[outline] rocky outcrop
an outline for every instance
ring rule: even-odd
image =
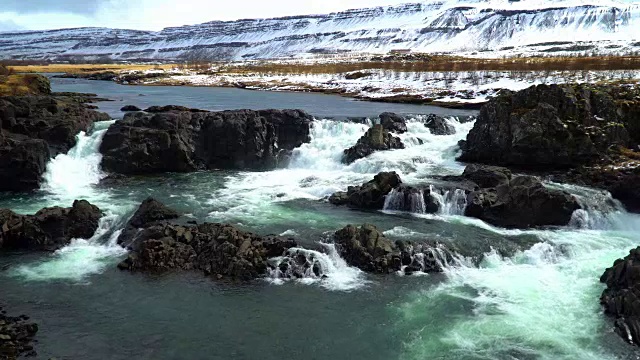
[[[608,287],[603,291],[600,301],[604,308],[605,313],[615,319],[615,330],[625,341],[640,346],[640,247],[631,250],[628,256],[623,259],[617,259],[612,267],[607,269],[599,280]]]
[[[570,183],[599,188],[609,191],[614,198],[618,200],[625,206],[628,211],[636,212],[640,212],[640,176],[640,162],[637,160],[630,160],[622,158],[610,165],[604,165],[584,166],[565,172],[552,175],[553,180],[557,182]]]
[[[373,180],[359,186],[350,186],[346,192],[338,192],[329,197],[329,202],[335,205],[347,205],[354,208],[361,209],[379,210],[383,208],[386,195],[390,193],[395,187],[399,186],[402,182],[399,176],[396,172],[382,172],[375,176]]]
[[[179,225],[177,221],[167,220],[175,218],[176,213],[153,199],[147,199],[125,227],[129,229],[136,229],[136,234],[124,232],[119,239],[119,243],[128,243],[131,250],[129,257],[118,265],[122,270],[155,272],[173,270],[199,270],[218,279],[226,278],[240,280],[251,280],[266,275],[269,268],[269,259],[283,255],[287,249],[297,246],[295,240],[272,236],[260,236],[240,230],[230,225],[205,223],[198,225]]]
[[[286,163],[293,149],[310,140],[310,125],[313,117],[300,110],[264,110],[260,111],[244,110],[213,112],[173,110],[151,114],[140,112],[126,114],[123,120],[112,125],[105,134],[100,149],[103,156],[102,166],[106,171],[124,174],[145,174],[169,172],[187,172],[205,169],[243,169],[260,170],[271,169]]]
[[[163,106],[152,106],[144,110],[145,112],[152,113],[156,113],[173,112],[171,111],[180,112],[208,112],[205,110],[195,109],[182,106],[174,105],[167,105]]]
[[[512,176],[509,170],[497,167],[475,166],[469,166],[462,175],[467,179],[478,181],[478,188],[468,194],[465,215],[481,219],[491,224],[508,228],[526,228],[544,226],[563,226],[569,224],[574,211],[580,208],[576,198],[567,192],[546,188],[538,178],[531,176]]]
[[[358,227],[350,225],[336,232],[334,238],[338,251],[349,265],[357,267],[366,272],[385,274],[401,271],[407,274],[418,272],[441,272],[444,264],[448,262],[453,258],[453,254],[443,245],[434,242],[414,243],[400,241],[394,242],[389,239],[373,225],[365,224]]]
[[[394,113],[385,112],[385,113],[380,114],[379,119],[380,119],[380,123],[384,129],[388,130],[388,131],[400,134],[404,133],[408,131],[405,119],[401,116]]]
[[[350,186],[346,192],[337,192],[329,197],[329,202],[335,205],[346,205],[356,209],[373,210],[393,210],[424,214],[437,213],[448,203],[450,208],[455,208],[455,213],[477,218],[494,225],[509,228],[527,228],[545,226],[561,226],[569,224],[574,211],[580,208],[576,198],[567,192],[548,188],[536,177],[523,175],[513,176],[510,170],[500,167],[481,165],[469,165],[461,176],[445,176],[434,180],[438,185],[436,189],[429,185],[410,186],[403,184],[399,176],[394,172],[380,173],[371,181],[360,186]],[[443,198],[448,193],[448,198]]]
[[[584,85],[537,85],[519,92],[504,91],[482,108],[474,127],[463,144],[460,160],[533,169],[567,168],[602,161],[607,155],[609,149],[614,145],[634,147],[640,143],[640,136],[636,130],[640,124],[637,115],[640,111],[640,90],[626,87]]]
[[[357,141],[356,145],[344,151],[343,158],[343,163],[350,164],[359,159],[367,157],[377,151],[382,151],[396,149],[402,149],[405,147],[401,140],[393,135],[380,124],[377,124],[372,127]]]
[[[123,112],[135,112],[140,111],[142,110],[138,107],[134,105],[127,105],[121,108],[122,113]]]
[[[180,214],[158,201],[152,198],[144,200],[133,215],[129,220],[120,236],[118,238],[117,242],[122,246],[129,248],[138,246],[132,243],[136,238],[136,236],[141,229],[147,228],[156,225],[162,224],[163,221],[168,220],[178,219]]]
[[[99,208],[84,200],[76,200],[70,208],[63,208],[59,207],[45,208],[32,215],[19,215],[7,209],[0,209],[0,250],[54,250],[68,244],[74,238],[90,239],[98,228],[102,213]]]
[[[82,102],[68,94],[64,96],[10,96],[0,97],[0,191],[25,191],[37,189],[42,175],[46,169],[46,165],[50,158],[61,152],[66,152],[76,144],[76,135],[81,131],[87,131],[95,121],[108,120],[109,115],[91,110]]]
[[[425,121],[424,126],[428,128],[433,135],[452,135],[456,133],[455,127],[448,122],[443,118],[433,114],[427,116]]]
[[[0,305],[0,359],[16,359],[22,356],[31,357],[37,355],[32,344],[33,340],[39,329],[37,324],[29,321],[28,315],[13,316],[7,315],[6,311]]]

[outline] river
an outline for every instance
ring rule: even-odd
[[[122,116],[118,109],[126,104],[144,106],[174,104],[213,110],[243,108],[302,108],[315,116],[311,142],[295,150],[290,167],[268,172],[216,171],[133,178],[104,182],[97,149],[110,122],[98,123],[89,134],[79,133],[76,147],[50,161],[40,191],[26,195],[0,195],[0,206],[30,214],[47,205],[70,206],[74,199],[85,198],[107,212],[92,239],[79,239],[54,254],[14,253],[0,256],[0,286],[2,300],[12,312],[29,314],[40,326],[36,347],[41,358],[78,359],[441,359],[632,359],[638,355],[611,331],[613,325],[603,315],[597,300],[604,287],[597,281],[603,270],[640,243],[640,216],[628,213],[603,192],[553,183],[577,195],[588,209],[575,214],[571,227],[545,230],[505,230],[460,215],[453,197],[441,199],[450,206],[437,215],[353,211],[333,206],[320,200],[333,192],[369,180],[380,171],[397,170],[406,183],[428,182],[429,176],[460,173],[465,166],[455,161],[458,140],[465,138],[473,123],[458,123],[455,118],[474,112],[413,105],[366,103],[332,95],[260,92],[235,89],[121,86],[113,83],[68,79],[53,79],[53,91],[92,92],[118,101],[97,104],[115,118]],[[478,267],[460,258],[442,274],[373,276],[346,265],[334,252],[319,255],[328,278],[285,281],[273,277],[245,284],[219,283],[197,273],[133,274],[115,269],[126,252],[113,243],[118,231],[140,202],[150,195],[199,221],[227,222],[260,234],[291,234],[304,246],[317,248],[334,231],[348,224],[374,223],[393,239],[435,239],[472,252],[486,254]],[[407,149],[378,153],[347,166],[340,163],[341,150],[353,145],[369,126],[340,120],[351,117],[374,117],[385,110],[412,115],[408,133],[401,135]],[[458,132],[453,136],[433,136],[416,118],[431,111],[447,116]]]

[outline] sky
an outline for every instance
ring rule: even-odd
[[[216,20],[233,20],[247,18],[260,18],[281,16],[324,13],[349,9],[412,2],[411,0],[0,0],[0,31],[53,29],[91,26],[146,30],[160,30],[165,27],[195,24]]]

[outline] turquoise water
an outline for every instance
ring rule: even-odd
[[[0,205],[26,214],[51,205],[69,206],[74,199],[85,198],[107,211],[99,230],[92,239],[78,239],[54,254],[3,254],[0,258],[0,298],[15,312],[27,313],[40,324],[37,348],[42,358],[101,359],[291,359],[597,359],[636,358],[637,354],[613,334],[611,323],[601,314],[598,299],[603,287],[597,280],[605,268],[640,242],[640,217],[626,212],[601,192],[551,183],[577,194],[588,209],[577,214],[571,226],[559,229],[523,231],[501,229],[460,215],[450,203],[449,210],[433,216],[392,212],[360,212],[332,206],[321,200],[333,192],[370,179],[379,171],[396,170],[408,183],[426,183],[431,175],[460,173],[465,166],[455,162],[458,140],[463,139],[473,124],[460,124],[449,118],[459,132],[454,136],[434,137],[414,118],[403,138],[408,149],[380,153],[346,166],[339,162],[341,150],[352,145],[367,130],[367,125],[332,120],[315,113],[317,119],[312,130],[312,141],[296,150],[289,168],[268,172],[207,172],[104,180],[97,151],[102,135],[111,122],[99,123],[89,134],[79,133],[77,147],[50,162],[40,191],[27,195],[1,195]],[[118,231],[140,201],[151,195],[199,221],[227,222],[261,234],[286,234],[295,236],[304,247],[314,249],[329,277],[284,281],[274,276],[247,284],[218,283],[195,273],[153,275],[122,273],[114,267],[126,252],[114,244]],[[479,264],[461,255],[443,274],[408,276],[372,276],[348,266],[330,248],[330,233],[346,224],[374,223],[393,239],[436,240],[456,246],[467,255],[485,255]],[[125,100],[142,89],[76,80],[54,85],[59,91],[121,92]],[[153,94],[143,97],[149,104],[169,98],[190,99],[186,88],[170,88],[158,101]],[[346,102],[333,111],[366,117],[371,116]],[[245,106],[239,93],[231,92],[226,95]],[[203,98],[185,105],[198,107]],[[271,93],[248,92],[252,97]]]

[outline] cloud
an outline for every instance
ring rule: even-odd
[[[19,25],[12,20],[10,19],[6,19],[8,20],[0,20],[0,32],[7,31],[23,30],[24,28]]]
[[[167,27],[195,24],[217,20],[234,20],[244,18],[259,18],[324,13],[362,7],[370,7],[410,2],[410,0],[274,0],[267,1],[258,0],[102,0],[0,0],[1,2],[9,1],[8,5],[0,7],[0,21],[12,19],[18,27],[36,30],[90,26],[144,30],[160,30]]]
[[[88,15],[93,14],[98,10],[103,3],[107,3],[111,0],[2,0],[3,3],[2,10],[8,12],[15,12],[20,14],[31,13],[45,13],[49,12],[54,13],[69,13],[84,14]]]

